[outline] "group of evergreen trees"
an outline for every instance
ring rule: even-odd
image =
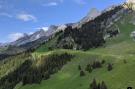
[[[86,71],[90,73],[95,69],[97,68],[101,68],[103,66],[101,65],[105,63],[105,61],[103,59],[100,63],[100,61],[95,61],[91,64],[87,64],[85,68],[85,70],[85,71],[83,70],[81,66],[79,65],[78,64],[78,69],[80,72],[80,76],[85,76],[85,72]]]
[[[101,83],[97,83],[95,78],[94,80],[93,78],[93,81],[90,85],[89,89],[108,89],[107,86],[103,80]]]
[[[78,65],[78,69],[80,72],[80,76],[85,76],[85,72],[86,71],[90,73],[95,69],[99,68],[103,68],[102,67],[105,62],[105,60],[101,60],[103,61],[95,61],[91,64],[87,64],[85,68],[85,70],[85,71],[83,70],[81,66],[82,65]],[[110,71],[113,69],[113,64],[109,63],[107,65],[107,70]]]
[[[51,77],[50,76],[50,75],[55,73],[63,67],[63,65],[67,63],[73,56],[67,53],[63,53],[61,54],[55,54],[49,55],[46,57],[41,57],[44,58],[40,60],[42,61],[41,64],[38,66],[37,67],[34,60],[30,59],[26,61],[17,69],[13,72],[12,72],[0,79],[0,89],[13,89],[17,83],[22,82],[24,86],[25,84],[40,83],[43,79],[45,80]]]

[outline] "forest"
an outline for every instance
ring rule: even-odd
[[[0,89],[12,89],[16,86],[15,85],[21,82],[23,83],[23,85],[36,83],[40,83],[42,79],[43,80],[46,80],[50,78],[50,74],[51,75],[55,73],[59,71],[57,70],[60,70],[63,66],[64,65],[68,62],[70,61],[70,59],[74,56],[67,53],[63,53],[61,54],[53,54],[46,56],[42,56],[40,60],[39,59],[34,61],[33,59],[28,59],[18,68],[14,71],[8,74],[0,79]],[[40,64],[37,64],[38,63]]]

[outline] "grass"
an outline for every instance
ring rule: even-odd
[[[71,51],[69,52],[77,56],[69,63],[62,68],[62,70],[55,74],[51,76],[52,77],[48,80],[46,80],[42,81],[42,83],[38,85],[39,84],[28,85],[24,86],[21,88],[19,89],[88,89],[90,82],[95,78],[99,81],[100,81],[104,80],[110,89],[126,89],[129,85],[135,87],[135,82],[134,78],[135,70],[134,72],[132,68],[135,66],[135,61],[132,57],[128,57],[127,64],[124,64],[123,60],[126,59],[127,59],[126,56],[122,58],[116,55],[117,56],[112,55],[114,56],[110,55],[92,54],[88,52],[87,53],[79,51],[77,52]],[[86,72],[86,76],[82,77],[79,76],[79,72],[80,73],[78,69],[78,65],[81,65],[83,68],[84,69],[87,64],[90,63],[95,60],[104,60],[102,59],[106,60],[106,64],[102,67],[104,68],[94,70],[93,72],[89,74],[89,73]],[[114,64],[114,69],[110,72],[107,71],[107,63],[111,63],[110,62]],[[114,85],[116,86],[113,86]]]
[[[107,42],[105,45],[105,47],[100,47],[96,49],[90,49],[90,50],[85,52],[81,51],[65,50],[56,50],[53,52],[57,52],[57,53],[65,51],[71,53],[75,55],[75,57],[72,61],[67,64],[57,73],[51,76],[52,77],[48,80],[44,80],[40,83],[42,84],[35,84],[23,86],[19,85],[18,86],[20,87],[15,89],[88,89],[90,84],[95,77],[97,80],[98,81],[105,81],[109,89],[127,89],[127,87],[131,87],[135,88],[135,76],[134,78],[135,72],[135,68],[134,70],[135,64],[135,43],[131,37],[130,39],[130,34],[133,30],[134,31],[135,26],[129,23],[130,19],[131,19],[132,15],[126,15],[128,16],[124,16],[125,21],[124,24],[121,24],[120,21],[116,23],[120,29],[121,33],[118,36],[107,40]],[[92,73],[89,73],[85,72],[86,74],[86,76],[82,77],[79,76],[80,71],[78,69],[78,65],[81,65],[83,68],[83,70],[88,63],[92,63],[95,60],[105,60],[106,62],[103,66],[102,68],[94,70]],[[42,45],[33,55],[45,55],[52,52],[47,52],[46,49],[46,45]],[[108,63],[113,63],[113,70],[109,72],[106,67]],[[127,62],[126,64],[122,61],[126,60]],[[48,43],[51,44],[51,43],[52,42]]]

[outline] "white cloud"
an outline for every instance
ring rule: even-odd
[[[12,33],[11,35],[10,33],[8,37],[9,41],[13,42],[11,41],[15,41],[20,38],[24,36],[24,34],[22,33]]]
[[[38,19],[34,16],[30,14],[25,13],[21,13],[22,14],[18,14],[16,17],[17,19],[27,22],[28,21],[32,21],[36,22],[37,20]]]
[[[41,5],[44,6],[58,6],[60,4],[64,2],[64,0],[49,0],[45,2]]]
[[[29,32],[28,35],[31,35],[35,32]]]
[[[56,2],[49,2],[51,3],[43,4],[43,6],[57,6],[59,4]]]
[[[41,29],[45,31],[48,31],[49,29],[49,27],[42,27],[38,28],[35,29]]]
[[[7,17],[12,18],[13,16],[7,13],[3,12],[4,13],[0,13],[0,16],[4,16]]]
[[[47,27],[42,27],[41,29],[45,30],[43,31],[48,31],[49,28]]]

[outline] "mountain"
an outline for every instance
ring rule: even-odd
[[[1,44],[0,42],[0,47],[3,46],[2,42]]]
[[[95,8],[92,8],[89,13],[78,22],[73,24],[73,28],[79,27],[77,28],[81,27],[84,23],[91,21],[89,20],[92,20],[101,14],[102,13]]]
[[[12,45],[16,45],[17,46],[28,42],[29,36],[28,34],[24,34],[23,37],[22,37],[17,40],[8,44]]]
[[[72,26],[73,28],[82,26],[82,24],[84,24],[89,21],[93,19],[101,14],[96,8],[92,8],[88,14],[86,15],[88,16],[86,16],[78,22],[76,23],[71,23],[59,25],[58,26],[52,25],[49,27],[47,31],[42,30],[44,29],[38,29],[40,30],[36,32],[30,35],[29,35],[25,33],[24,33],[23,37],[22,37],[15,41],[8,44],[9,45],[18,46],[23,45],[30,42],[37,40],[42,37],[46,36],[50,36],[56,33],[57,32],[59,32],[61,30],[65,30],[68,26]]]
[[[8,44],[16,46],[18,46],[31,42],[36,40],[44,36],[48,36],[52,35],[61,30],[65,30],[67,28],[65,27],[72,26],[74,28],[75,27],[79,27],[83,24],[93,19],[101,14],[96,8],[92,8],[88,14],[86,15],[88,16],[86,16],[78,22],[76,23],[71,23],[59,25],[58,26],[52,25],[49,27],[47,31],[45,31],[42,29],[41,29],[38,31],[30,35],[29,35],[25,33],[23,36],[24,37],[22,37],[17,40]]]
[[[40,29],[40,30],[30,35],[26,34],[24,34],[24,36],[13,42],[9,43],[11,45],[18,46],[26,44],[34,41],[39,39],[43,37],[48,37],[54,33],[56,30],[57,28],[58,27],[53,25],[49,27],[47,31],[43,30],[45,29]]]
[[[110,29],[110,27],[114,25],[114,23],[121,19],[122,14],[124,14],[128,13],[126,9],[121,5],[120,6],[116,6],[111,8],[111,9],[105,11],[100,15],[98,16],[94,19],[89,20],[88,17],[90,17],[89,15],[84,18],[86,19],[81,20],[79,24],[74,26],[74,24],[70,26],[71,25],[67,26],[67,27],[64,31],[60,33],[56,43],[55,42],[55,47],[58,48],[71,49],[80,50],[88,50],[90,48],[95,48],[99,46],[101,46],[105,43],[106,35],[109,35],[107,36],[112,37],[118,34],[119,34],[119,29],[115,25],[113,29]],[[87,21],[88,19],[88,23]]]
[[[118,30],[116,27],[109,32],[109,30],[107,33],[106,29],[113,25],[113,23],[120,19],[121,15],[125,13],[125,11],[122,6],[115,6],[115,9],[113,6],[113,8],[106,11],[100,15],[98,14],[100,14],[96,9],[92,9],[88,15],[81,20],[80,19],[79,23],[73,23],[63,24],[58,26],[52,25],[51,25],[46,32],[44,29],[40,29],[40,30],[30,35],[24,34],[25,35],[21,38],[15,41],[10,43],[8,49],[0,53],[0,60],[10,56],[22,53],[26,51],[34,50],[42,44],[45,43],[47,43],[50,39],[57,38],[56,41],[53,42],[53,44],[48,46],[48,49],[52,48],[55,49],[60,48],[71,49],[80,50],[78,49],[85,50],[94,47],[102,46],[105,42],[105,34],[109,35],[109,36],[118,34],[119,31]],[[106,19],[105,17],[106,15]],[[75,25],[76,24],[78,25]],[[89,30],[90,29],[92,30]],[[58,35],[55,35],[56,34]],[[15,50],[17,51],[14,51]]]
[[[63,29],[63,25],[60,25],[58,29],[58,26],[53,25],[49,27],[47,31],[43,30],[45,29],[39,29],[41,30],[37,31],[34,33],[30,35],[26,34],[22,35],[24,36],[15,41],[7,44],[3,46],[8,48],[5,49],[7,50],[2,51],[0,54],[0,60],[2,60],[6,58],[11,56],[16,55],[23,53],[27,51],[32,51],[37,48],[42,44],[48,41],[56,32],[61,30]]]
[[[100,10],[99,12],[98,9],[94,8],[92,8],[88,14],[82,19],[78,22],[81,23],[85,23],[89,21],[94,19],[101,14]]]
[[[7,45],[7,43],[0,43],[0,47],[3,47]]]
[[[135,43],[130,36],[130,35],[135,29],[135,25],[131,23],[130,22],[134,16],[134,13],[130,12],[129,10],[124,8],[115,10],[114,9],[108,10],[98,17],[98,18],[95,19],[99,21],[99,17],[102,17],[104,22],[108,22],[104,25],[107,31],[107,34],[112,33],[112,29],[119,29],[120,33],[111,37],[111,35],[106,39],[106,43],[102,46],[95,48],[91,48],[93,49],[85,51],[75,50],[67,50],[63,49],[63,50],[60,49],[52,50],[46,53],[45,49],[46,45],[46,44],[42,45],[39,49],[42,51],[37,51],[34,53],[38,52],[40,55],[40,53],[49,54],[52,52],[56,53],[60,53],[67,52],[71,54],[75,55],[75,58],[71,59],[71,62],[67,63],[58,73],[56,73],[46,80],[42,80],[40,84],[32,84],[24,85],[21,83],[17,83],[19,84],[15,87],[19,87],[21,89],[29,89],[33,88],[37,89],[41,88],[42,89],[51,89],[49,88],[56,89],[95,89],[90,87],[93,83],[93,80],[95,85],[100,85],[100,84],[103,80],[103,85],[107,86],[107,88],[102,88],[105,89],[121,89],[129,87],[135,87],[135,82],[134,75],[135,73],[134,68],[135,64],[134,59]],[[101,66],[98,62],[97,65],[99,64],[99,68],[92,67],[92,71],[90,65],[94,64],[96,65],[96,61],[101,61],[104,60],[102,65]],[[63,37],[68,37],[70,36],[66,34],[62,36],[62,40],[66,40],[62,43],[67,42],[68,39]],[[111,63],[113,67],[111,71],[108,71],[108,63],[110,64]],[[72,32],[71,27],[69,28],[64,31],[68,30],[69,34],[71,35]],[[87,34],[87,32],[83,33],[82,31],[77,34]],[[84,27],[88,26],[91,24],[86,25],[85,23]],[[90,71],[87,71],[87,67],[89,69],[90,67]],[[49,44],[53,43],[54,39],[53,38],[53,42],[47,43]],[[80,37],[76,37],[81,39],[82,37],[81,35]],[[89,40],[85,42],[88,43]],[[89,30],[87,29],[82,29],[85,30]],[[99,24],[98,22],[95,23]],[[86,38],[82,39],[85,40]],[[90,28],[92,27],[87,27]],[[81,29],[76,29],[79,30]]]
[[[122,14],[126,14],[129,12],[125,9],[124,9],[122,5],[118,5],[120,6],[113,6],[106,9],[101,13],[95,9],[95,8],[90,11],[87,16],[86,16],[77,23],[71,23],[63,24],[58,26],[52,25],[48,28],[48,30],[41,29],[38,31],[30,35],[26,34],[24,34],[24,36],[15,41],[10,43],[8,46],[8,48],[1,53],[0,54],[0,60],[1,60],[13,55],[20,54],[27,51],[32,51],[39,47],[40,47],[40,45],[44,44],[44,43],[48,45],[46,48],[47,49],[53,49],[62,48],[66,49],[83,50],[87,50],[90,48],[96,48],[105,44],[106,38],[116,36],[120,32],[118,27],[116,26],[114,26],[111,30],[110,27],[114,25],[114,23],[121,19],[122,15]],[[50,45],[49,42],[53,39],[54,39],[52,43]]]

